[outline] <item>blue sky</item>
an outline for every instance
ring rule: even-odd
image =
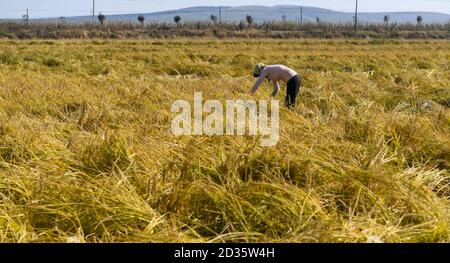
[[[96,0],[96,11],[101,11],[106,14],[129,13],[150,12],[168,10],[200,5],[208,5],[213,6],[224,5],[228,6],[251,5],[267,5],[271,6],[276,5],[289,4],[321,7],[333,9],[341,11],[353,11],[355,0],[286,0],[196,0],[190,0],[186,1],[180,0]],[[65,16],[86,15],[92,12],[92,0],[0,0],[0,18],[18,18],[25,14],[27,7],[30,11],[30,18],[54,17]],[[430,11],[450,14],[450,0],[359,0],[360,4],[360,10],[364,12],[393,11]]]

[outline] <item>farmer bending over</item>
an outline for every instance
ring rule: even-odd
[[[301,81],[298,73],[291,69],[283,65],[267,65],[267,66],[262,63],[258,63],[255,67],[253,73],[254,73],[254,77],[258,79],[251,90],[251,93],[254,94],[258,88],[263,82],[266,77],[275,87],[270,97],[275,97],[279,92],[280,88],[279,81],[281,80],[287,83],[287,87],[286,106],[289,107],[293,106],[300,89]]]

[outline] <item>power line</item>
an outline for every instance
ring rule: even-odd
[[[260,14],[265,14],[269,13],[274,14],[273,10],[261,9],[253,9],[249,8],[243,9],[236,9],[232,7],[225,8],[219,5],[219,21],[223,20],[223,14],[227,12],[230,13],[250,13],[255,15]],[[76,12],[83,13],[88,13],[90,10],[82,9],[62,9],[40,8],[33,8],[32,10],[36,13],[47,12],[51,12],[72,13]],[[169,10],[171,11],[154,12],[150,13],[155,15],[183,13],[184,14],[202,14],[200,13],[210,14],[211,11],[207,10]],[[122,15],[138,13],[142,13],[142,10],[136,11],[127,10],[126,13],[122,13],[124,10],[102,10],[106,13]],[[282,8],[280,7],[279,11],[274,13],[279,13],[284,14],[287,12],[298,12],[298,7],[286,7]],[[96,3],[95,0],[92,0],[92,19],[94,23],[96,19],[95,16]],[[327,11],[315,11],[311,12],[308,12],[308,15],[315,16],[328,13]],[[304,20],[303,8],[304,7],[300,6],[300,19],[302,23]],[[4,9],[1,11],[17,12],[24,9]],[[80,16],[78,13],[76,16]]]
[[[233,14],[235,18],[241,14],[241,13],[245,15],[247,13],[255,17],[261,16],[265,16],[265,14],[272,14],[272,18],[283,14],[296,17],[299,13],[300,17],[300,23],[311,20],[311,18],[319,17],[326,20],[326,16],[330,16],[331,9],[327,10],[317,10],[308,8],[300,5],[300,6],[277,8],[276,10],[268,8],[256,9],[258,8],[245,8],[239,9],[231,7],[220,6],[215,7],[211,7],[207,9],[199,10],[172,10],[160,12],[147,13],[146,15],[148,15],[157,17],[175,15],[184,15],[189,16],[189,14],[200,14],[199,17],[204,15],[208,16],[214,13],[218,14],[219,21],[223,20],[224,16],[228,16],[228,14]],[[48,11],[55,12],[82,12],[88,15],[90,10],[83,9],[75,10],[72,9],[68,10],[53,9],[39,8],[24,8],[22,9],[6,9],[10,11],[15,10],[22,13],[26,10],[27,14],[22,16],[23,20],[29,21],[29,10],[33,13],[34,19],[42,12]],[[120,13],[124,10],[102,10],[105,15],[109,13],[111,17],[115,13],[119,16],[133,15],[142,13],[142,10],[138,11],[131,11],[127,10],[127,13]],[[357,31],[359,19],[359,1],[355,0],[354,27],[355,32]],[[96,19],[95,14],[95,8],[97,8],[95,0],[92,0],[92,20],[95,24]],[[345,16],[348,22],[352,16],[349,13],[345,13],[350,17]],[[52,17],[43,17],[43,19]],[[341,20],[341,17],[336,19]]]

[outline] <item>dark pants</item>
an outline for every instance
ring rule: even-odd
[[[300,90],[301,80],[298,74],[289,80],[287,84],[287,88],[286,105],[287,107],[291,107],[295,105],[295,101],[298,94]]]

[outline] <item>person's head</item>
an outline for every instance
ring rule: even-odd
[[[264,69],[265,65],[266,64],[260,63],[256,64],[256,65],[253,71],[253,76],[256,78],[260,76],[261,75],[261,71]]]

